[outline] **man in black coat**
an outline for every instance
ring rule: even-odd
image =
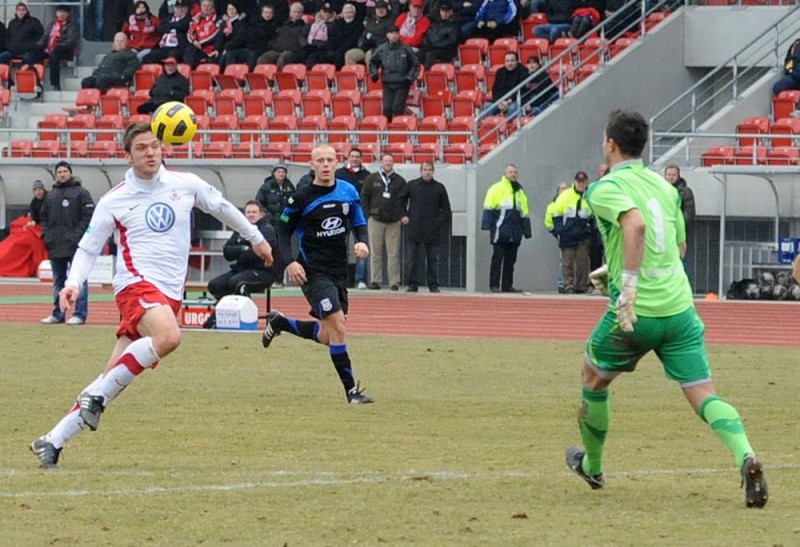
[[[451,63],[457,55],[457,49],[460,42],[460,27],[455,19],[453,7],[448,1],[443,0],[438,7],[439,12],[423,40],[423,44],[419,51],[419,59],[426,69],[430,69],[432,65],[440,62]]]
[[[427,284],[431,293],[440,292],[438,277],[438,262],[440,239],[443,228],[447,227],[451,217],[451,209],[448,194],[444,185],[433,178],[434,166],[432,162],[424,161],[420,166],[421,177],[408,183],[408,223],[406,227],[409,240],[411,244],[411,263],[408,292],[417,292],[422,282],[422,273],[425,260],[427,260]]]
[[[261,292],[274,283],[282,281],[282,265],[280,260],[275,260],[272,266],[267,269],[263,260],[258,257],[252,249],[252,244],[235,231],[223,247],[223,254],[227,261],[231,261],[230,270],[210,280],[208,284],[208,291],[218,300],[229,294],[248,295],[252,292]],[[256,225],[268,243],[277,249],[277,236],[274,228],[266,222],[264,212],[260,204],[254,200],[246,202],[244,214],[252,224]]]
[[[137,112],[141,114],[147,114],[152,113],[161,105],[167,102],[174,101],[183,102],[186,96],[190,95],[190,83],[188,79],[179,72],[176,58],[172,57],[168,57],[163,60],[164,71],[156,80],[153,86],[150,90],[150,99],[138,107]]]
[[[277,228],[280,221],[280,217],[283,212],[289,197],[297,190],[287,175],[287,168],[283,165],[276,165],[272,170],[271,175],[265,178],[261,186],[257,192],[255,199],[262,207],[266,216],[265,219],[267,223]]]
[[[52,314],[41,321],[42,324],[56,324],[65,322],[64,312],[60,309],[59,294],[66,282],[68,269],[71,264],[81,238],[89,225],[94,209],[94,203],[90,193],[82,187],[80,179],[73,176],[71,165],[65,161],[59,161],[55,169],[56,183],[47,195],[40,213],[42,239],[48,253],[53,275],[54,308]],[[74,315],[66,322],[70,325],[81,325],[85,323],[88,312],[88,283],[85,282],[76,303]]]
[[[44,31],[44,29],[39,19],[30,15],[27,5],[23,2],[18,2],[15,11],[15,18],[8,23],[7,36],[5,47],[0,50],[0,63],[4,64],[8,64],[12,58],[21,58],[23,54],[33,50]]]
[[[518,86],[529,77],[528,69],[520,64],[516,53],[510,51],[505,54],[504,61],[504,66],[498,70],[496,76],[492,89],[492,100],[497,102],[497,113],[508,116],[512,116],[516,113],[518,106],[516,95],[501,99],[508,93]],[[523,95],[526,90],[522,90]]]

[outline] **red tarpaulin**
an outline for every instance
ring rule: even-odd
[[[39,263],[47,258],[47,253],[41,238],[41,229],[39,225],[25,229],[25,226],[30,219],[26,216],[15,219],[10,226],[10,235],[0,243],[0,277],[31,277],[36,276]]]

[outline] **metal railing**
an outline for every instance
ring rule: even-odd
[[[664,12],[668,8],[680,7],[683,3],[665,0],[650,3],[646,0],[631,0],[611,16],[589,31],[562,52],[550,59],[535,73],[530,75],[526,80],[502,97],[492,97],[493,103],[484,109],[476,119],[476,125],[480,127],[480,122],[498,111],[498,102],[510,99],[515,106],[513,114],[507,116],[508,123],[520,128],[530,115],[530,105],[540,100],[551,91],[545,90],[531,94],[527,86],[542,74],[555,75],[554,84],[559,92],[559,98],[551,104],[557,105],[565,94],[580,84],[594,72],[603,68],[612,58],[610,49],[615,40],[628,36],[637,39],[651,31],[660,21],[648,23],[648,16],[657,12]],[[600,44],[597,53],[589,56],[579,54],[581,50],[592,38],[600,38]],[[486,139],[502,140],[502,135],[493,136],[497,129],[488,128],[482,133]],[[519,59],[523,64],[526,59]]]
[[[764,76],[782,65],[786,49],[800,31],[800,6],[796,6],[786,16],[743,47],[734,55],[711,71],[695,84],[654,115],[650,121],[649,156],[651,163],[655,163],[662,156],[686,144],[685,139],[696,136],[706,122],[725,108],[739,100],[747,90]]]

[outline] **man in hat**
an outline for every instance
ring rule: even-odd
[[[190,81],[178,71],[177,65],[177,61],[175,57],[168,57],[163,60],[164,71],[156,80],[152,88],[149,90],[150,96],[149,100],[138,107],[137,112],[141,114],[147,114],[152,113],[161,105],[167,102],[174,101],[183,102],[186,96],[190,94]]]
[[[417,56],[413,49],[400,41],[400,29],[396,25],[387,31],[387,42],[376,49],[369,62],[369,70],[372,81],[377,83],[379,76],[379,70],[382,77],[383,91],[383,115],[391,122],[394,116],[404,114],[409,91],[418,74],[419,68]]]
[[[56,7],[56,17],[46,28],[33,49],[21,57],[25,66],[39,63],[46,58],[49,59],[50,81],[53,90],[60,91],[60,63],[74,58],[80,40],[78,27],[70,18],[70,8],[64,4]]]
[[[161,18],[158,30],[161,37],[158,46],[142,58],[142,64],[159,63],[165,58],[172,57],[180,62],[188,45],[188,32],[191,21],[188,5],[185,0],[176,0],[173,13],[169,17]]]
[[[552,234],[558,239],[562,257],[562,272],[564,280],[564,292],[568,294],[579,293],[586,293],[589,287],[591,222],[591,212],[584,196],[588,183],[588,175],[580,170],[575,176],[572,186],[557,197],[550,211],[552,215],[553,225]]]
[[[82,80],[81,89],[92,88],[98,88],[104,95],[111,87],[129,87],[132,82],[134,73],[139,66],[139,62],[136,53],[128,47],[128,39],[126,33],[119,32],[114,35],[113,47],[112,51],[102,58],[100,63],[90,76]]]
[[[426,70],[436,63],[442,62],[451,63],[457,55],[457,49],[460,42],[460,28],[454,17],[453,7],[448,0],[443,0],[438,4],[439,16],[435,19],[423,40],[423,44],[419,52],[419,58]]]
[[[394,27],[394,16],[389,14],[388,3],[384,0],[376,0],[373,13],[367,15],[364,22],[364,28],[358,41],[358,47],[347,51],[345,55],[345,65],[360,64],[368,64],[373,50],[387,41],[386,35],[389,29]]]
[[[266,222],[276,228],[280,221],[280,217],[286,205],[287,199],[297,190],[287,175],[288,173],[285,165],[276,165],[272,170],[271,175],[265,178],[254,199],[262,206],[266,216]]]
[[[35,180],[32,187],[33,197],[30,203],[27,215],[30,218],[25,227],[26,229],[38,225],[40,222],[40,214],[47,192],[44,183],[40,180]]]
[[[431,22],[429,18],[423,14],[423,0],[411,0],[410,3],[409,11],[399,15],[395,21],[395,24],[399,30],[399,36],[400,42],[411,47],[416,51],[422,46],[424,38],[431,26]]]
[[[53,285],[54,305],[53,312],[40,322],[45,325],[64,323],[65,316],[59,302],[59,293],[64,288],[68,271],[78,247],[78,243],[89,225],[94,209],[94,203],[90,193],[82,187],[80,179],[73,176],[72,167],[68,162],[62,160],[57,163],[55,169],[56,183],[48,194],[41,209],[40,220],[43,241],[47,249],[53,275]],[[67,321],[67,325],[81,325],[85,323],[88,311],[88,283],[84,282],[77,300],[73,316]]]
[[[33,50],[44,31],[42,24],[37,18],[32,16],[24,2],[18,2],[15,9],[15,17],[8,24],[8,30],[5,51],[0,52],[0,63],[5,64],[9,64],[11,59],[16,58],[20,58],[24,55]]]

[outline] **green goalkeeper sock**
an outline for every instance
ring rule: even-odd
[[[585,452],[583,463],[583,470],[586,474],[594,476],[602,473],[603,455],[605,439],[610,425],[610,406],[608,390],[593,391],[583,387],[582,394],[582,404],[577,418]]]
[[[730,452],[735,456],[738,468],[742,466],[745,456],[754,453],[747,436],[740,416],[734,407],[717,396],[709,396],[701,403],[698,413],[701,418],[710,425],[712,430]]]

